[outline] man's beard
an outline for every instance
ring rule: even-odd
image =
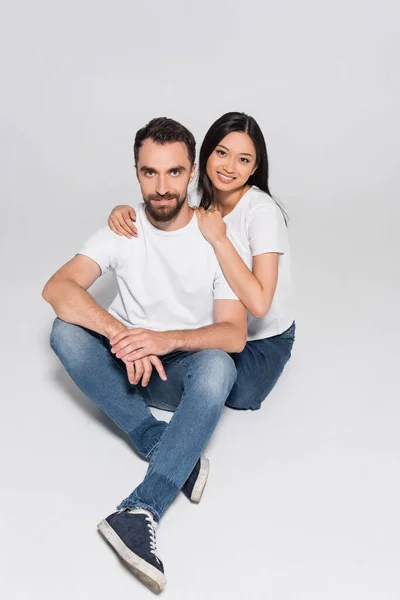
[[[173,220],[180,212],[186,200],[187,194],[181,197],[177,194],[167,194],[163,196],[157,195],[150,195],[146,198],[143,198],[147,212],[153,220],[160,223],[164,223]],[[156,201],[163,200],[167,200],[169,199],[173,199],[177,200],[170,205],[159,206]]]

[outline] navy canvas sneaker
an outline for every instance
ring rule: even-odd
[[[191,474],[185,483],[182,488],[183,493],[193,502],[199,503],[206,484],[209,472],[209,460],[202,455],[199,460],[196,464]]]
[[[131,510],[123,510],[112,514],[98,524],[98,529],[104,537],[131,569],[138,579],[154,592],[160,592],[166,584],[163,565],[156,552],[156,523],[149,512],[141,509]]]

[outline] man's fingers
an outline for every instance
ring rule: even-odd
[[[135,372],[134,380],[134,384],[138,384],[144,372],[144,367],[143,362],[142,360],[138,360],[133,363],[134,365],[134,374]]]
[[[131,339],[127,338],[127,341],[123,340],[116,346],[112,347],[112,352],[119,358],[124,358],[128,354],[137,350],[144,348],[147,344],[141,339]]]
[[[146,350],[147,349],[143,348],[141,349],[133,352],[124,356],[124,361],[130,362],[144,358],[150,355],[151,353],[150,351],[146,351]]]
[[[139,328],[135,328],[133,329],[125,329],[119,332],[114,336],[110,338],[110,342],[112,346],[114,346],[122,340],[131,335],[135,336],[139,334],[144,332],[146,330]]]
[[[129,382],[132,384],[134,384],[135,378],[135,371],[134,364],[129,362],[130,363],[126,363],[127,374]]]
[[[161,361],[157,356],[153,355],[149,357],[149,361],[153,364],[159,374],[160,378],[165,381],[167,378],[163,365]]]
[[[145,358],[141,361],[144,366],[144,373],[142,379],[142,387],[146,387],[150,379],[152,371],[152,365],[149,359]]]

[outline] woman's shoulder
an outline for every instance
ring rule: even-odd
[[[255,186],[254,186],[246,193],[245,197],[247,201],[246,204],[246,212],[248,217],[252,218],[257,215],[264,214],[269,214],[280,213],[280,210],[276,202],[265,192],[261,190]]]

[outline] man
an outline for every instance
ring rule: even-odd
[[[136,172],[144,201],[137,209],[143,235],[129,240],[118,236],[105,227],[86,242],[81,252],[55,273],[43,289],[43,296],[53,307],[58,317],[52,326],[51,345],[75,383],[127,434],[138,451],[151,462],[143,482],[117,507],[117,511],[98,524],[101,533],[133,570],[139,579],[154,591],[161,591],[166,583],[163,566],[156,552],[155,530],[158,520],[181,488],[191,500],[199,501],[207,478],[208,463],[201,455],[216,426],[225,402],[236,379],[234,363],[228,353],[242,351],[246,342],[246,311],[225,281],[212,248],[201,235],[194,210],[188,206],[188,185],[194,177],[195,143],[193,136],[185,127],[170,119],[158,118],[137,132],[134,148]],[[114,270],[118,285],[118,294],[107,311],[100,307],[87,291],[97,278],[107,270]],[[169,424],[156,420],[148,406],[176,411]]]

